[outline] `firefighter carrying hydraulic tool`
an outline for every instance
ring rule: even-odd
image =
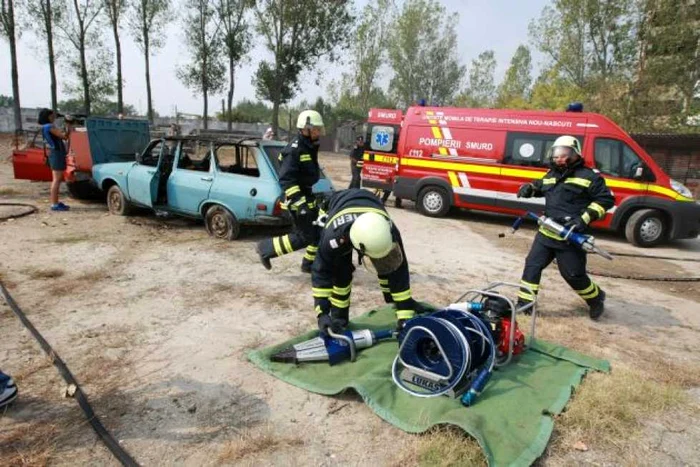
[[[258,243],[256,249],[260,257],[261,262],[266,269],[271,270],[271,258],[278,257],[306,247],[306,251],[301,266],[302,272],[310,273],[317,249],[318,228],[312,224],[318,218],[318,207],[311,187],[320,179],[320,169],[318,161],[319,139],[325,129],[322,117],[317,111],[305,110],[299,114],[297,121],[298,135],[281,151],[279,156],[281,164],[279,176],[281,186],[284,191],[285,201],[283,207],[289,210],[293,220],[294,230],[288,234],[263,240]]]
[[[333,194],[327,202],[327,214],[321,218],[323,225],[320,235],[318,254],[312,270],[312,287],[319,328],[324,334],[328,328],[338,334],[348,325],[351,288],[354,269],[353,262],[353,251],[357,251],[361,262],[369,269],[376,271],[385,302],[394,304],[398,329],[402,327],[405,321],[414,317],[416,312],[427,311],[412,298],[408,265],[399,230],[391,220],[380,200],[369,191],[361,189],[348,189]]]
[[[587,232],[590,222],[604,217],[607,210],[614,206],[614,199],[604,180],[600,175],[584,165],[581,155],[580,141],[572,136],[561,136],[554,143],[550,151],[550,170],[543,178],[520,186],[518,197],[545,197],[545,215],[575,231]],[[586,274],[586,252],[544,228],[540,227],[526,260],[520,286],[529,287],[536,295],[538,291],[542,272],[556,257],[558,267],[563,278],[589,306],[589,317],[596,321],[604,311],[605,293]],[[521,288],[518,297],[518,307],[526,305],[536,298],[525,288]]]

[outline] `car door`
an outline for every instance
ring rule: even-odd
[[[41,130],[38,130],[33,136],[32,141],[28,144],[26,148],[13,150],[12,155],[12,161],[15,179],[21,179],[37,181],[51,181],[52,177],[51,168],[46,164],[46,159],[49,149],[44,147],[44,143],[41,134]]]
[[[127,188],[130,200],[135,203],[152,208],[156,198],[160,176],[159,166],[162,154],[166,151],[170,151],[170,146],[166,145],[165,140],[156,140],[151,142],[137,160],[137,162],[132,168],[127,175]]]
[[[167,205],[169,209],[185,214],[198,216],[203,202],[208,199],[210,190],[214,180],[214,171],[212,165],[212,149],[210,143],[197,140],[185,140],[180,143],[175,166],[167,182]]]
[[[223,205],[233,213],[239,221],[252,220],[259,215],[273,215],[274,205],[280,194],[280,189],[276,179],[262,159],[264,156],[258,147],[225,144],[217,146],[215,153],[217,163],[215,181],[210,194],[210,199]]]

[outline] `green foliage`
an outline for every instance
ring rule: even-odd
[[[230,119],[228,119],[232,122],[259,123],[267,123],[271,122],[272,114],[272,109],[262,102],[245,99],[232,108]],[[217,113],[217,119],[221,121],[227,121],[226,115],[221,113]]]
[[[444,6],[438,0],[407,0],[392,27],[388,45],[388,54],[394,74],[390,87],[400,105],[409,106],[423,98],[430,103],[445,105],[451,103],[464,77],[465,67],[460,65],[457,53],[456,25],[458,18],[457,14],[448,15]]]
[[[502,108],[522,108],[529,97],[529,93],[532,82],[531,69],[532,71],[532,62],[530,50],[526,46],[520,45],[517,49],[511,60],[510,65],[505,75],[503,82],[499,85],[497,95],[496,106]]]
[[[473,60],[469,72],[469,80],[466,92],[460,95],[457,101],[459,105],[470,107],[493,107],[496,96],[495,74],[496,64],[494,53],[491,49],[481,53],[477,58]]]
[[[14,103],[14,99],[12,96],[8,96],[0,94],[0,107],[9,107],[13,105]]]
[[[93,100],[91,108],[91,114],[99,116],[110,116],[114,117],[118,116],[118,104],[116,101],[108,100]],[[78,98],[64,100],[58,102],[58,110],[63,113],[74,114],[85,114],[85,106],[83,100]],[[137,116],[138,114],[134,106],[128,104],[124,104],[123,109],[123,116]]]

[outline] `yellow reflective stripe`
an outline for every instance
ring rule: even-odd
[[[369,161],[371,156],[369,153],[364,153],[363,156],[363,160],[365,161]]]
[[[312,292],[314,297],[319,298],[327,298],[331,296],[332,294],[332,289],[330,288],[312,288]]]
[[[589,180],[581,178],[571,177],[573,178],[567,178],[564,183],[572,184],[580,186],[587,188],[591,186],[591,180]]]
[[[309,208],[315,208],[316,206],[316,202],[314,201],[312,201],[308,203]]]
[[[287,251],[287,253],[291,253],[294,251],[292,247],[289,235],[284,235],[282,238],[284,245],[284,246]]]
[[[302,196],[299,200],[292,204],[293,207],[298,207],[303,204],[306,203],[306,199],[305,196]]]
[[[379,284],[382,285],[389,284],[389,280],[387,279],[379,279]]]
[[[309,253],[314,253],[318,251],[318,247],[316,246],[310,245],[306,247],[306,251],[311,252]]]
[[[416,311],[408,309],[410,310],[396,310],[396,315],[397,319],[401,319],[405,320],[413,318],[415,316],[415,312]]]
[[[289,197],[301,191],[299,186],[297,185],[295,185],[290,187],[285,190],[285,194],[288,198]]]
[[[394,156],[387,156],[376,154],[375,153],[374,162],[378,162],[387,164],[394,165],[398,162],[399,158]]]
[[[548,185],[557,183],[556,182],[556,178],[550,177],[546,178],[543,178],[542,181],[543,185]]]
[[[350,299],[341,300],[331,296],[330,301],[333,306],[337,308],[348,308],[350,305]]]
[[[451,184],[454,187],[458,187],[460,186],[458,178],[455,172],[451,171],[449,171],[448,174]]]
[[[588,224],[591,222],[591,218],[589,213],[588,212],[584,212],[581,216],[582,220],[587,224]]]
[[[275,252],[277,256],[282,256],[285,254],[283,250],[281,245],[280,238],[278,237],[274,237],[273,240],[273,245]]]
[[[595,283],[591,282],[591,285],[585,289],[581,290],[576,290],[576,292],[580,295],[584,295],[588,294],[593,291],[596,287]]]
[[[694,198],[689,198],[682,195],[678,193],[671,189],[652,184],[648,186],[649,191],[650,191],[664,195],[678,201],[695,202]]]
[[[604,217],[606,213],[606,209],[602,206],[595,202],[593,202],[588,205],[588,209],[590,209],[598,214],[600,218]]]
[[[518,297],[528,301],[533,301],[535,300],[535,296],[534,295],[527,292],[521,291],[517,294]]]
[[[346,295],[351,293],[351,285],[346,286],[348,287],[342,287],[334,286],[333,289],[333,293],[340,295]]]
[[[409,288],[408,290],[401,292],[396,293],[392,293],[391,295],[394,301],[402,301],[407,300],[411,298],[411,291]]]
[[[306,253],[303,257],[309,261],[313,262],[315,259],[315,255],[313,255]]]
[[[384,293],[390,293],[390,288],[386,287],[380,287],[381,292]]]
[[[539,227],[539,232],[549,238],[559,241],[563,241],[564,240],[554,233],[551,232],[544,227]]]
[[[535,291],[539,290],[539,285],[537,284],[527,282],[527,281],[522,280],[521,279],[520,284],[526,287],[528,287]]]
[[[442,139],[442,134],[439,128],[440,127],[434,126],[432,127],[431,128],[433,137],[438,139]]]
[[[315,310],[317,313],[317,315],[324,313],[323,312],[320,306],[317,305],[315,308]]]
[[[497,166],[491,166],[468,164],[453,162],[446,162],[412,158],[406,157],[401,157],[400,162],[402,165],[415,167],[452,170],[459,172],[465,172],[491,174],[501,174],[501,169]],[[540,178],[542,172],[538,172],[532,171],[530,176],[530,171],[524,171],[514,170],[517,172],[525,172],[529,174],[524,177],[536,178]],[[513,175],[519,177],[522,175]]]
[[[443,147],[439,147],[438,150],[439,154],[442,155],[448,155],[449,153],[447,149]]]
[[[581,299],[582,298],[585,300],[587,300],[595,298],[599,295],[599,289],[596,285],[595,288],[595,289],[592,293],[585,295],[581,295]]]
[[[359,213],[374,212],[379,214],[389,219],[389,215],[384,211],[376,208],[360,207],[354,208],[349,208],[342,210],[336,214],[329,220],[326,222],[326,226],[330,226],[337,218],[342,216],[346,214]]]
[[[303,154],[301,155],[300,156],[300,161],[303,162],[308,162],[312,160],[310,154]]]

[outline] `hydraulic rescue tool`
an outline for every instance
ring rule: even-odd
[[[545,216],[539,216],[532,212],[527,212],[525,216],[517,218],[513,225],[513,233],[519,228],[526,217],[536,220],[539,226],[556,235],[560,238],[581,248],[587,252],[597,254],[609,260],[613,260],[613,256],[603,249],[595,245],[595,238],[591,235],[580,234],[574,231],[573,228],[568,228]]]
[[[482,290],[469,290],[454,303],[439,311],[409,320],[398,336],[399,351],[392,365],[392,378],[396,385],[407,393],[419,397],[433,397],[444,395],[455,398],[460,397],[463,404],[469,406],[473,404],[488,382],[494,368],[508,364],[514,355],[522,353],[525,349],[524,337],[515,319],[517,312],[532,310],[531,340],[535,335],[536,312],[536,300],[519,308],[499,290],[505,287],[520,289],[522,285],[500,282],[489,285]]]

